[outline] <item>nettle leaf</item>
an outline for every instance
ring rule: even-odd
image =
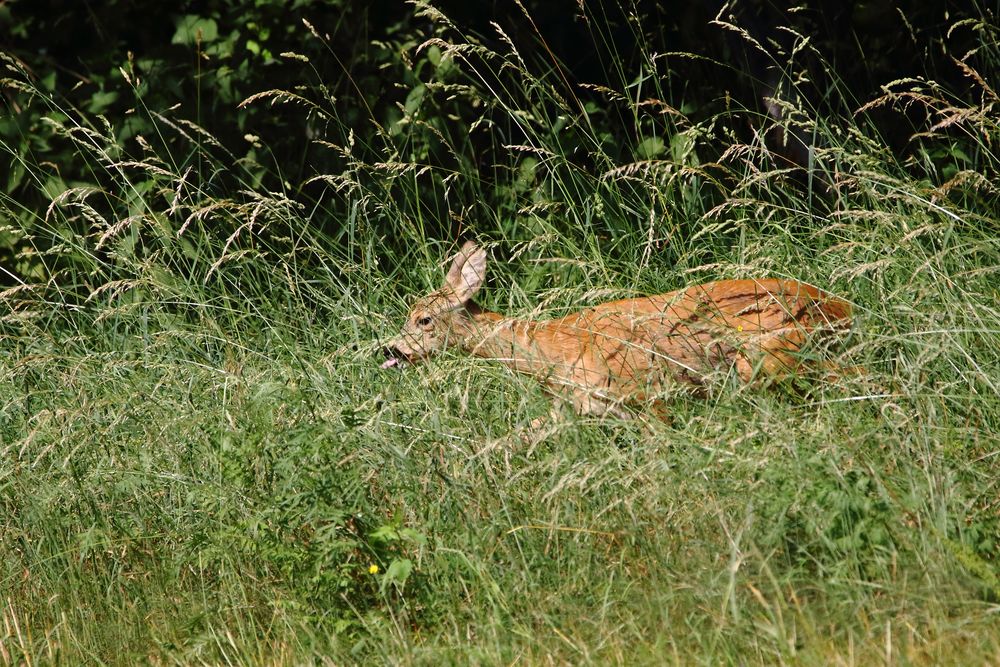
[[[102,113],[118,99],[119,93],[115,91],[98,91],[93,94],[88,105],[88,109],[91,113],[98,114]]]
[[[662,154],[665,149],[664,141],[658,137],[651,137],[640,142],[636,148],[636,156],[641,159],[652,159]]]
[[[413,564],[411,560],[406,558],[393,559],[388,567],[384,576],[381,582],[380,589],[384,593],[386,588],[391,584],[395,584],[402,588],[412,572],[413,568]]]
[[[218,27],[216,21],[210,18],[203,18],[196,15],[185,15],[179,21],[171,42],[173,44],[191,45],[200,42],[211,42],[218,38]]]

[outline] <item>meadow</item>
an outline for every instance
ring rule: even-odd
[[[618,89],[591,90],[601,103],[568,97],[560,69],[522,58],[513,40],[487,47],[432,6],[418,4],[431,36],[403,44],[395,115],[362,124],[344,116],[321,80],[247,93],[240,105],[310,128],[301,149],[332,156],[325,172],[270,160],[265,136],[249,127],[239,151],[196,121],[144,105],[142,71],[122,66],[121,85],[135,95],[129,115],[116,118],[70,104],[5,55],[3,88],[28,99],[47,142],[0,146],[12,164],[0,202],[5,282],[0,302],[0,664],[625,664],[987,664],[1000,662],[1000,171],[997,80],[1000,46],[996,24],[974,24],[980,49],[953,64],[968,87],[950,91],[929,78],[887,83],[877,97],[816,109],[798,97],[780,118],[727,108],[700,115],[682,108],[666,89],[674,59],[644,49]],[[536,382],[487,361],[450,352],[405,370],[380,368],[383,343],[397,333],[412,300],[441,284],[446,259],[469,237],[492,253],[482,305],[520,316],[551,317],[615,298],[660,293],[712,279],[775,276],[817,284],[855,305],[856,328],[838,354],[868,374],[761,389],[724,377],[705,396],[669,395],[669,419],[622,420],[572,417],[531,428],[551,403]],[[810,163],[801,167],[777,158],[763,137],[769,127],[811,138]],[[912,125],[904,153],[887,145],[869,111]],[[52,167],[50,149],[76,166],[72,179]],[[313,57],[284,51],[276,59],[305,64]],[[749,133],[732,129],[748,117],[764,129]],[[322,46],[324,35],[307,23],[302,33]],[[628,140],[604,132],[629,121]],[[826,93],[836,99],[840,81],[831,73]],[[145,130],[122,135],[133,116]]]

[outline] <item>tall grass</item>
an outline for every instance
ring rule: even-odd
[[[740,110],[694,121],[670,104],[659,84],[669,73],[669,57],[650,54],[598,103],[570,98],[557,63],[526,63],[513,47],[491,52],[429,5],[420,4],[435,32],[408,55],[425,78],[409,91],[398,118],[366,146],[322,101],[275,90],[246,103],[298,103],[328,128],[320,145],[341,155],[343,168],[274,193],[258,189],[260,165],[241,161],[194,123],[145,109],[162,135],[119,145],[112,126],[40,93],[56,136],[74,145],[94,180],[53,191],[48,210],[31,211],[0,198],[6,230],[27,242],[20,282],[3,294],[0,376],[0,656],[5,664],[155,663],[660,664],[776,662],[965,664],[1000,660],[998,538],[1000,334],[996,95],[986,73],[966,68],[972,91],[960,96],[928,82],[901,82],[850,114],[820,114],[796,101],[777,122],[817,140],[812,169],[802,180],[759,141],[742,142],[728,130]],[[776,275],[819,284],[856,304],[859,330],[844,353],[871,375],[801,395],[730,387],[707,400],[677,396],[670,420],[645,429],[628,422],[570,419],[538,432],[528,424],[549,408],[539,388],[484,362],[448,356],[402,374],[380,371],[374,352],[398,325],[409,297],[438,285],[442,262],[459,236],[476,236],[493,251],[488,306],[543,317],[621,295],[662,292],[705,279]],[[864,113],[917,106],[927,111],[905,161],[889,151]],[[633,123],[631,145],[610,145],[599,130],[609,117]],[[44,154],[24,167],[42,189],[50,186]],[[995,28],[983,24],[986,63],[997,64]],[[9,60],[9,81],[29,85]]]

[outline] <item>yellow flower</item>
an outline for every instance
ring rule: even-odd
[[[378,573],[379,571],[379,566],[376,564],[371,564],[368,569],[369,574],[374,575]]]
[[[743,330],[743,326],[741,325],[736,326],[737,332],[742,332]]]

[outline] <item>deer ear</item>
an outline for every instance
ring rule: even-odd
[[[468,241],[454,259],[446,277],[446,285],[450,288],[458,302],[462,304],[470,300],[483,284],[487,259],[486,251],[478,247],[473,241]]]

